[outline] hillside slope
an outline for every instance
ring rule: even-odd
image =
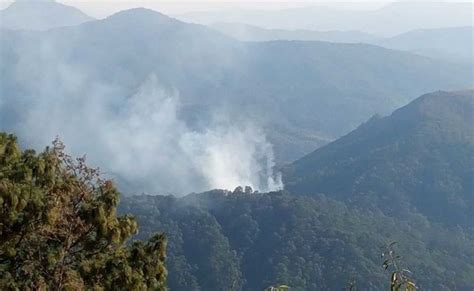
[[[376,116],[349,134],[293,163],[284,169],[284,180],[286,189],[294,193],[309,194],[317,192],[326,193],[331,197],[357,205],[383,209],[385,213],[400,217],[414,210],[423,214],[433,221],[449,225],[460,225],[467,228],[473,228],[474,206],[474,132],[472,126],[474,122],[474,90],[455,92],[439,92],[423,95],[408,105],[395,111],[392,115],[382,118]]]
[[[473,235],[458,228],[450,229],[432,224],[417,213],[409,213],[404,221],[395,220],[376,211],[351,207],[321,195],[306,197],[277,192],[268,194],[232,193],[217,190],[212,192],[190,195],[180,199],[169,196],[133,196],[123,198],[120,209],[122,213],[131,213],[138,219],[140,227],[139,238],[146,238],[155,232],[165,232],[169,240],[167,267],[169,271],[168,282],[170,288],[174,290],[262,290],[270,285],[287,284],[294,290],[341,290],[347,287],[351,279],[356,279],[358,290],[384,290],[389,288],[389,273],[383,270],[380,255],[380,246],[393,241],[398,242],[397,251],[402,257],[402,267],[410,269],[418,285],[425,290],[471,290],[474,286],[472,250]]]

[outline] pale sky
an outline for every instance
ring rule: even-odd
[[[279,9],[293,7],[301,7],[315,5],[334,6],[351,9],[376,9],[394,1],[392,0],[378,0],[374,1],[360,0],[344,0],[338,1],[318,0],[290,1],[261,0],[257,1],[245,0],[238,1],[234,0],[205,1],[201,0],[140,0],[136,1],[124,0],[55,0],[57,1],[78,8],[90,16],[97,18],[103,18],[119,11],[137,7],[146,7],[166,14],[173,15],[195,11],[221,10],[224,9],[261,9],[265,10],[274,9]],[[0,0],[0,9],[7,7],[13,0]],[[447,2],[472,2],[469,0],[452,0]],[[419,0],[415,2],[423,2]],[[428,0],[427,2],[433,2]]]

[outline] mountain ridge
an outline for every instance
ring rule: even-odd
[[[377,38],[376,36],[356,30],[350,31],[335,30],[323,31],[308,30],[303,29],[295,30],[273,29],[265,29],[257,26],[240,23],[219,22],[211,24],[210,27],[226,34],[234,37],[242,41],[263,41],[286,40],[320,41],[348,43],[355,42],[363,42],[368,43]]]
[[[294,29],[327,30],[360,30],[364,32],[388,37],[415,29],[472,25],[472,3],[429,2],[419,3],[411,3],[407,1],[398,1],[373,10],[354,10],[338,7],[312,6],[282,9],[275,11],[247,10],[235,10],[192,12],[178,15],[178,18],[204,24],[211,24],[217,22],[230,22],[245,23],[269,29]]]
[[[358,205],[381,207],[385,212],[398,217],[414,208],[436,222],[472,227],[473,205],[473,185],[470,179],[474,173],[472,166],[474,159],[474,133],[471,126],[474,121],[474,90],[451,92],[437,92],[423,95],[402,108],[396,110],[389,116],[381,118],[373,118],[342,138],[319,149],[286,167],[283,176],[286,190],[301,194],[319,192],[328,194],[332,197]],[[391,200],[390,205],[384,204]]]
[[[306,30],[265,29],[257,26],[240,23],[214,23],[209,26],[227,35],[242,41],[274,41],[278,40],[315,41],[321,41],[343,43],[363,43],[375,45],[390,49],[400,50],[427,57],[462,63],[472,63],[472,52],[474,45],[474,27],[470,26],[438,28],[424,29],[416,29],[390,37],[382,37],[369,34],[360,31],[338,30],[328,31]]]

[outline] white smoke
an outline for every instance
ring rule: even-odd
[[[75,155],[87,154],[88,160],[116,179],[127,192],[141,192],[179,195],[217,188],[232,189],[238,186],[249,186],[263,192],[277,190],[282,188],[281,176],[273,174],[274,158],[271,144],[267,141],[262,130],[252,123],[233,124],[228,120],[212,122],[204,131],[192,130],[178,115],[180,105],[178,92],[164,89],[154,75],[149,77],[132,97],[123,99],[119,102],[108,96],[113,96],[113,89],[91,84],[94,94],[84,94],[72,99],[71,88],[80,88],[87,84],[87,80],[82,80],[80,74],[76,75],[63,68],[57,72],[62,80],[67,76],[67,80],[61,84],[68,89],[61,89],[69,98],[50,92],[55,98],[35,98],[30,106],[19,129],[20,137],[25,137],[28,143],[36,145],[44,145],[45,138],[51,139],[58,135],[63,139],[70,152]],[[41,96],[48,95],[41,91]]]
[[[107,125],[104,136],[103,144],[109,155],[110,163],[107,165],[111,171],[128,180],[137,181],[147,184],[146,191],[158,190],[183,193],[218,188],[231,189],[240,185],[248,185],[260,191],[270,191],[283,188],[279,177],[274,178],[272,173],[273,157],[272,147],[266,140],[262,131],[250,124],[242,125],[214,124],[202,132],[191,130],[177,115],[180,106],[177,92],[168,92],[160,86],[155,76],[151,76],[140,88],[138,92],[130,99],[118,118],[103,122]]]

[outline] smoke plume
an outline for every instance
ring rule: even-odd
[[[56,88],[40,86],[37,92],[40,98],[27,98],[29,103],[19,123],[15,127],[28,146],[42,147],[57,135],[66,143],[68,151],[75,155],[87,154],[88,161],[116,180],[126,192],[139,192],[180,195],[217,188],[228,189],[246,185],[263,192],[281,189],[282,183],[279,175],[273,173],[274,160],[272,146],[266,139],[262,130],[254,124],[248,122],[234,124],[228,120],[217,119],[203,130],[192,129],[179,117],[180,103],[178,91],[164,88],[153,74],[147,78],[138,89],[136,93],[126,98],[117,98],[116,89],[88,82],[80,75],[65,67],[60,66],[48,73],[48,78],[58,77],[61,81]],[[85,84],[89,84],[88,92],[76,93]]]

